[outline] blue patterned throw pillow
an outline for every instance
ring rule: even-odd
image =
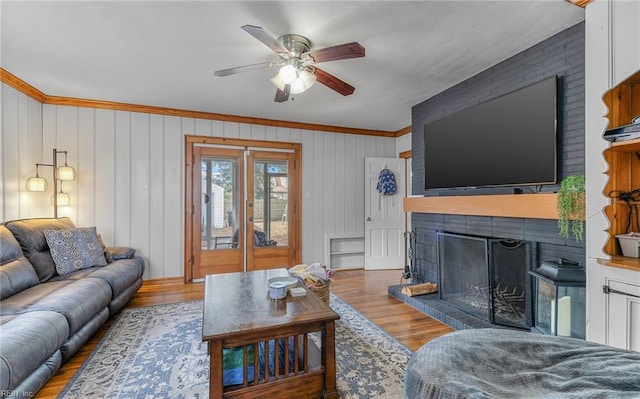
[[[95,227],[87,228],[64,229],[58,230],[45,230],[44,234],[58,274],[63,275],[79,270],[95,266],[103,266],[107,265],[101,245],[100,245]]]

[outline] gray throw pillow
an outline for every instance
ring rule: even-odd
[[[45,230],[44,233],[52,257],[56,267],[56,271],[59,275],[63,275],[83,269],[95,266],[106,266],[106,262],[102,248],[99,242],[95,226],[87,228],[82,228],[55,230]]]

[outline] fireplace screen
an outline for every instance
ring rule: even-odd
[[[505,240],[490,240],[491,258],[490,268],[491,272],[491,280],[494,323],[503,325],[526,328],[531,325],[530,302],[527,287],[530,287],[530,279],[528,273],[529,266],[528,259],[528,245],[525,241]]]
[[[485,320],[490,320],[489,295],[487,239],[456,235],[445,233],[438,233],[438,260],[440,272],[440,290],[442,299],[462,310]]]
[[[463,311],[495,324],[524,328],[529,327],[531,322],[530,305],[527,288],[530,284],[528,276],[529,262],[529,247],[526,242],[521,241],[492,239],[444,233],[438,233],[438,259],[440,275],[440,288],[441,298]]]

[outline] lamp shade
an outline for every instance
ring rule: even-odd
[[[42,192],[46,191],[48,187],[48,183],[46,179],[42,177],[36,176],[34,177],[29,177],[26,181],[26,182],[25,186],[27,191],[34,192]]]
[[[56,173],[56,178],[59,180],[68,181],[75,180],[76,174],[76,172],[74,168],[70,166],[64,165],[66,166],[61,166],[57,168]]]
[[[70,195],[66,193],[60,191],[57,195],[57,206],[69,206],[71,201],[70,199]],[[51,199],[51,203],[53,206],[54,202],[54,198],[52,195]]]
[[[282,67],[281,67],[278,74],[280,78],[286,84],[290,84],[294,82],[298,76],[296,68],[292,65],[286,65]]]
[[[280,74],[276,74],[273,78],[270,79],[274,86],[281,90],[284,90],[285,86],[284,82],[282,80],[279,75]]]
[[[299,74],[299,77],[292,83],[291,90],[292,93],[295,94],[301,93],[305,91],[315,84],[316,80],[316,75],[306,70],[302,70]]]

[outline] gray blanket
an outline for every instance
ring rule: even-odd
[[[640,352],[627,351],[570,338],[555,337],[516,331],[493,329],[476,329],[459,331],[445,335],[426,344],[414,354],[407,366],[404,390],[405,399],[431,398],[446,399],[477,398],[524,398],[528,399],[543,398],[573,399],[596,398],[640,398]]]

